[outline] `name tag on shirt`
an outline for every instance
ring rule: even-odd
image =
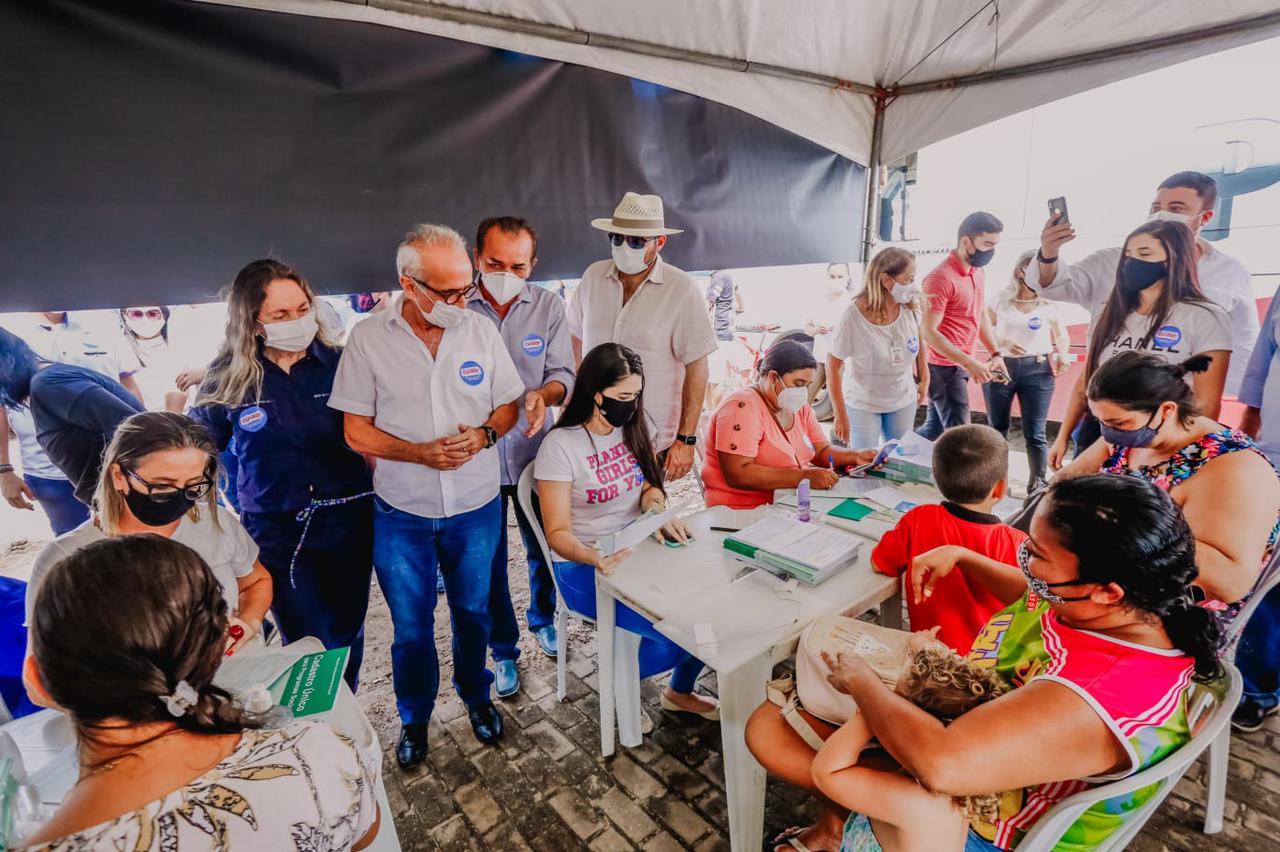
[[[484,382],[485,378],[485,369],[477,362],[472,360],[468,360],[463,362],[459,368],[459,376],[462,382],[467,385],[473,387],[478,386]]]
[[[522,339],[522,349],[525,354],[530,357],[536,357],[542,355],[545,351],[546,347],[545,340],[541,335],[535,334],[529,334]]]

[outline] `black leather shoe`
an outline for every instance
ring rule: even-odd
[[[498,710],[491,701],[469,709],[468,716],[476,738],[486,744],[494,744],[503,736],[503,723],[502,718]]]
[[[428,752],[428,724],[410,724],[403,726],[396,752],[397,762],[402,769],[411,769],[419,765],[426,759]]]

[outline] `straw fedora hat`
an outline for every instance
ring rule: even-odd
[[[643,195],[627,191],[615,210],[611,218],[599,218],[592,221],[591,226],[599,230],[630,236],[647,237],[678,234],[683,230],[665,227],[663,203],[658,195]]]

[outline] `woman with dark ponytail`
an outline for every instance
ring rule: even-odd
[[[1250,437],[1202,415],[1187,377],[1203,373],[1211,359],[1203,354],[1172,364],[1150,354],[1124,352],[1106,362],[1091,378],[1088,394],[1090,410],[1100,423],[1102,438],[1059,474],[1061,478],[1100,472],[1122,474],[1142,479],[1169,493],[1182,510],[1196,539],[1200,576],[1197,582],[1209,607],[1221,613],[1226,629],[1258,582],[1261,570],[1280,535],[1280,478]]]
[[[376,834],[379,817],[373,789],[378,769],[358,753],[353,742],[322,722],[296,722],[279,729],[264,729],[212,680],[224,656],[229,627],[227,603],[220,582],[195,550],[158,535],[125,535],[86,545],[52,567],[37,596],[24,678],[32,702],[68,713],[79,739],[80,779],[50,820],[26,842],[38,850],[172,850],[220,848],[229,850],[302,849],[351,850],[365,849]]]
[[[914,780],[902,778],[901,773],[858,765],[840,771],[862,773],[858,780],[817,773],[818,790],[833,797],[840,789],[861,791],[847,822],[833,810],[799,838],[810,848],[882,848],[967,850],[1012,849],[1054,803],[1096,784],[1126,777],[1158,763],[1189,740],[1188,701],[1191,683],[1219,678],[1219,627],[1212,615],[1194,604],[1191,584],[1197,577],[1195,540],[1177,505],[1162,491],[1136,478],[1095,475],[1054,481],[1037,510],[1015,568],[961,547],[943,546],[915,558],[910,578],[917,601],[931,596],[938,581],[958,568],[1007,603],[974,639],[968,665],[994,671],[1011,690],[945,723],[892,690],[861,658],[839,655],[832,663],[831,683],[851,695],[873,736]],[[747,744],[766,767],[792,780],[813,752],[767,702],[748,722]],[[1150,787],[1101,802],[1086,810],[1058,841],[1061,848],[1092,849],[1104,843],[1155,790]],[[1000,795],[995,822],[967,814],[946,797]]]

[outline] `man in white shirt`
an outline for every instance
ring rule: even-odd
[[[567,310],[576,360],[602,342],[620,342],[640,355],[646,372],[645,403],[651,422],[653,444],[663,462],[667,481],[683,478],[692,468],[697,426],[707,388],[710,355],[718,347],[702,294],[689,275],[660,259],[668,237],[682,231],[666,228],[662,200],[657,196],[627,192],[611,217],[592,220],[592,227],[609,233],[612,259],[593,263],[584,273]]]
[[[1212,218],[1217,195],[1217,184],[1211,177],[1198,172],[1184,171],[1172,175],[1160,184],[1151,205],[1149,218],[1183,222],[1191,229],[1196,244],[1198,281],[1203,294],[1216,303],[1229,315],[1232,332],[1232,354],[1224,390],[1229,396],[1237,394],[1259,332],[1259,321],[1249,272],[1239,260],[1224,253],[1199,236],[1201,230]],[[1072,265],[1059,258],[1060,247],[1076,237],[1072,222],[1060,222],[1056,215],[1045,226],[1037,262],[1031,264],[1026,273],[1026,283],[1052,300],[1071,302],[1087,309],[1096,317],[1115,286],[1117,267],[1124,250],[1118,247],[1099,250]]]
[[[434,633],[436,571],[443,573],[453,628],[454,686],[466,706],[476,738],[491,744],[502,736],[502,719],[490,698],[491,673],[484,667],[491,627],[488,602],[492,564],[502,530],[498,439],[516,423],[524,386],[494,323],[465,307],[475,285],[464,239],[448,227],[425,224],[412,229],[396,252],[401,294],[392,308],[353,327],[338,368],[328,405],[345,412],[344,430],[351,449],[378,459],[375,469],[374,566],[393,618],[393,678],[402,728],[396,759],[407,770],[426,758],[428,724],[439,688],[439,669]]]

